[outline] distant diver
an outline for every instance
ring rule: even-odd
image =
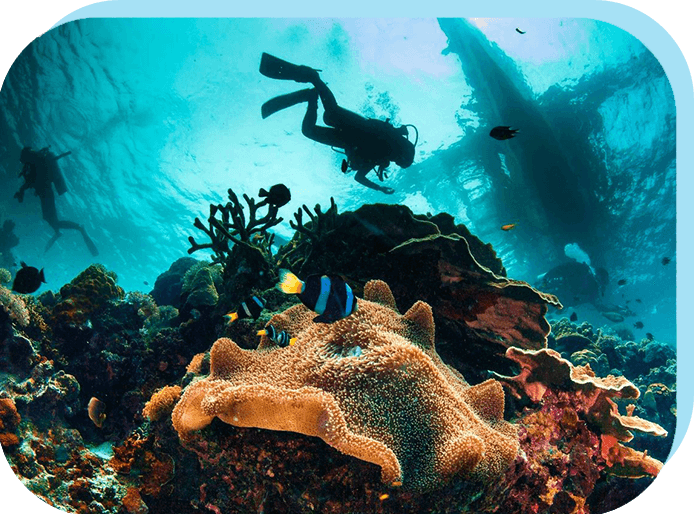
[[[500,140],[505,140],[513,138],[519,131],[518,129],[513,129],[509,126],[498,126],[493,128],[490,132],[490,136],[495,139]]]
[[[392,161],[402,168],[407,168],[413,163],[418,136],[417,129],[412,125],[393,126],[389,120],[383,121],[364,117],[338,105],[332,92],[320,78],[317,70],[306,66],[293,64],[263,52],[259,72],[269,78],[306,83],[311,83],[314,87],[275,97],[263,104],[261,114],[264,119],[281,110],[306,101],[308,105],[302,124],[302,133],[307,137],[317,142],[336,148],[343,149],[346,156],[341,168],[346,173],[350,168],[356,171],[355,180],[365,186],[389,194],[395,193],[392,188],[381,186],[367,179],[367,175],[375,166],[380,181],[387,177],[385,171]],[[324,109],[323,121],[328,127],[316,125],[319,97]],[[414,144],[408,138],[408,127],[413,127],[417,135]]]
[[[75,222],[58,219],[53,188],[61,195],[67,192],[67,185],[56,161],[72,153],[69,151],[56,156],[51,153],[48,147],[35,151],[28,147],[24,147],[21,153],[20,160],[23,164],[23,169],[19,176],[24,178],[24,183],[14,196],[21,203],[24,197],[24,192],[28,189],[34,189],[36,195],[40,197],[43,218],[56,232],[46,246],[45,251],[48,251],[61,235],[60,229],[72,229],[80,232],[88,249],[93,256],[97,256],[99,252],[83,226]]]

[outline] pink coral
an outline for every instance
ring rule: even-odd
[[[633,440],[633,430],[663,438],[668,433],[657,424],[633,415],[633,408],[629,409],[626,415],[621,415],[613,398],[638,399],[639,391],[627,378],[610,375],[604,378],[596,377],[589,365],[575,366],[554,350],[544,349],[535,351],[509,348],[505,354],[520,365],[521,371],[516,377],[498,377],[507,382],[516,397],[526,396],[534,402],[544,401],[550,393],[562,402],[570,401],[577,413],[593,427],[601,438],[602,456],[613,474],[634,477],[657,474],[663,464],[643,453],[623,446],[619,443]]]

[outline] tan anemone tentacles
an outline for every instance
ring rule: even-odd
[[[384,483],[401,482],[406,486],[422,489],[431,488],[457,473],[488,479],[503,472],[516,456],[519,446],[515,428],[503,420],[504,398],[500,383],[492,379],[471,388],[460,374],[442,362],[434,349],[434,323],[431,309],[425,302],[417,302],[402,316],[396,311],[392,293],[383,281],[370,281],[364,289],[365,300],[359,299],[357,312],[332,324],[312,323],[315,314],[300,304],[273,317],[268,323],[298,339],[294,345],[282,348],[264,336],[257,350],[243,350],[230,339],[219,339],[212,348],[210,362],[211,374],[187,387],[172,416],[174,426],[182,438],[191,437],[193,432],[205,427],[216,417],[231,425],[291,431],[318,437],[341,452],[380,466]]]

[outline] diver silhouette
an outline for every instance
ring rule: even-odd
[[[317,70],[306,66],[293,64],[263,52],[259,72],[269,78],[313,84],[312,88],[305,89],[273,98],[265,103],[261,109],[262,118],[266,118],[278,111],[306,101],[308,105],[302,124],[302,133],[307,137],[317,142],[333,147],[343,149],[347,159],[343,162],[342,171],[346,173],[350,168],[356,171],[355,181],[367,187],[389,194],[395,192],[392,188],[380,186],[365,177],[373,168],[378,167],[376,172],[381,182],[387,175],[385,171],[392,161],[402,168],[407,168],[413,163],[417,139],[414,144],[408,140],[408,126],[416,128],[412,125],[393,126],[389,120],[383,121],[364,117],[338,105],[332,92],[320,78]],[[317,126],[318,97],[324,108],[323,122],[329,127]]]
[[[53,185],[60,196],[67,191],[67,185],[56,161],[72,153],[69,151],[56,156],[50,152],[48,147],[35,151],[28,147],[24,147],[21,153],[20,160],[23,164],[23,169],[19,176],[24,178],[24,182],[14,196],[21,203],[24,197],[24,192],[28,189],[34,189],[36,195],[40,198],[43,218],[56,232],[46,246],[45,251],[48,251],[61,235],[60,229],[72,229],[80,232],[88,249],[93,256],[97,256],[99,252],[83,226],[75,222],[58,219]]]

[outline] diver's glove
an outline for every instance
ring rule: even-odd
[[[392,194],[396,191],[392,188],[388,187],[383,187],[380,189],[383,193],[388,194]]]

